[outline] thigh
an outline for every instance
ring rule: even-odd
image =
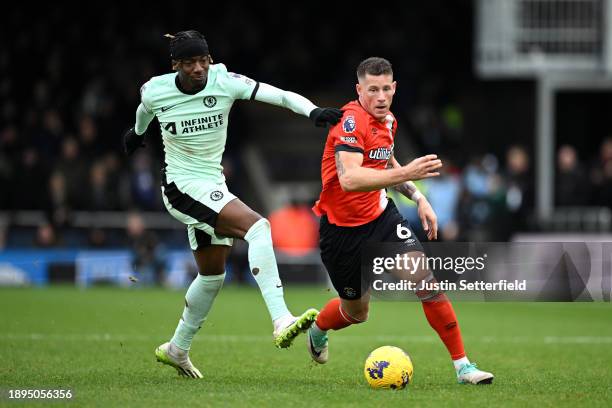
[[[259,221],[263,217],[254,211],[240,200],[235,198],[224,206],[221,210],[217,218],[217,222],[215,228],[215,233],[224,236],[243,239],[247,232],[255,222]]]
[[[379,217],[376,223],[375,229],[369,239],[370,243],[383,243],[398,244],[393,246],[393,250],[400,248],[402,249],[395,254],[401,254],[411,252],[422,252],[424,251],[421,243],[410,227],[409,222],[400,214],[392,200],[389,200],[388,206],[385,210]]]
[[[367,289],[366,281],[362,278],[361,269],[359,258],[355,259],[352,259],[346,262],[341,261],[331,261],[326,259],[322,259],[332,283],[340,298],[344,300],[353,300],[361,298]]]
[[[205,180],[186,178],[168,181],[164,173],[162,183],[162,196],[164,204],[171,215],[187,226],[188,237],[192,251],[210,245],[222,245],[231,246],[233,241],[230,237],[216,234],[215,230],[221,210],[237,197],[227,190],[227,186],[223,183],[210,183]]]
[[[200,275],[219,275],[225,273],[225,264],[231,249],[231,247],[223,245],[212,245],[199,248],[193,251],[194,256],[198,269]]]
[[[402,216],[394,205],[393,201],[389,200],[388,208],[381,215],[373,234],[371,243],[376,246],[380,244],[380,251],[376,251],[378,256],[390,257],[394,258],[398,255],[402,260],[406,259],[408,262],[401,262],[403,269],[394,269],[390,270],[394,277],[401,280],[411,281],[417,283],[423,280],[429,280],[433,276],[427,268],[426,257],[423,247],[419,240],[410,227],[409,222]]]
[[[195,224],[187,225],[187,234],[191,249],[194,251],[198,249],[213,245],[221,245],[229,247],[233,246],[233,239],[225,236],[217,235],[214,230],[210,225],[203,223],[199,223]]]
[[[361,271],[361,243],[363,242],[364,236],[358,228],[352,228],[338,227],[329,223],[322,217],[320,231],[320,240],[321,258],[325,266],[331,281],[340,298],[344,300],[353,300],[360,299],[367,288],[367,284],[363,279]]]
[[[162,197],[165,205],[170,214],[186,225],[205,224],[211,228],[215,228],[219,218],[219,214],[225,206],[236,198],[227,188],[226,183],[212,183],[206,180],[187,178],[178,178],[171,181],[167,180],[164,175],[162,182]]]

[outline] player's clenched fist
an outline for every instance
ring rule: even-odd
[[[124,152],[130,157],[134,152],[134,151],[140,147],[145,147],[144,141],[144,137],[136,134],[133,127],[124,133]]]
[[[309,115],[310,119],[314,122],[317,127],[325,127],[328,125],[332,126],[338,123],[342,117],[343,113],[342,110],[334,108],[315,108]]]
[[[440,172],[436,171],[442,167],[442,163],[440,159],[437,159],[437,155],[431,154],[415,159],[403,167],[406,173],[406,180],[417,180],[426,178],[439,176]]]

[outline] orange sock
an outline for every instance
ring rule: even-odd
[[[448,350],[453,360],[456,360],[466,356],[460,330],[454,310],[450,302],[445,294],[441,294],[431,299],[421,302],[427,319],[432,328],[436,331]]]
[[[340,298],[334,298],[327,303],[317,316],[316,323],[317,327],[323,331],[326,331],[331,329],[338,330],[349,326],[352,324],[360,323],[362,322],[352,318],[342,309]]]

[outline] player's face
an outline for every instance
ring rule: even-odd
[[[178,62],[177,67],[182,78],[180,79],[184,80],[193,87],[199,87],[203,86],[207,79],[207,75],[211,60],[209,56],[198,56],[194,57],[183,59]]]
[[[396,87],[396,83],[393,79],[392,75],[385,74],[381,75],[374,75],[366,74],[364,78],[361,78],[356,86],[361,105],[373,116],[378,120],[383,121],[388,113],[389,113]]]

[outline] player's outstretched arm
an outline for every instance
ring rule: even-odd
[[[338,151],[336,154],[336,167],[338,176],[342,189],[349,192],[354,191],[373,191],[397,185],[410,180],[415,180],[437,176],[440,174],[436,171],[443,165],[436,155],[428,155],[416,159],[407,165],[385,170],[381,170],[362,167],[363,159],[363,154],[359,152]]]
[[[127,131],[124,135],[124,148],[125,152],[128,156],[134,153],[137,148],[145,146],[144,141],[144,135],[150,123],[154,119],[154,114],[149,112],[142,103],[138,107],[136,113],[136,122],[135,126]]]
[[[286,91],[264,83],[259,83],[259,87],[256,91],[255,100],[271,104],[289,109],[296,113],[309,117],[317,126],[324,127],[328,125],[334,125],[338,123],[342,116],[342,110],[334,108],[319,108],[306,98],[294,92]]]

